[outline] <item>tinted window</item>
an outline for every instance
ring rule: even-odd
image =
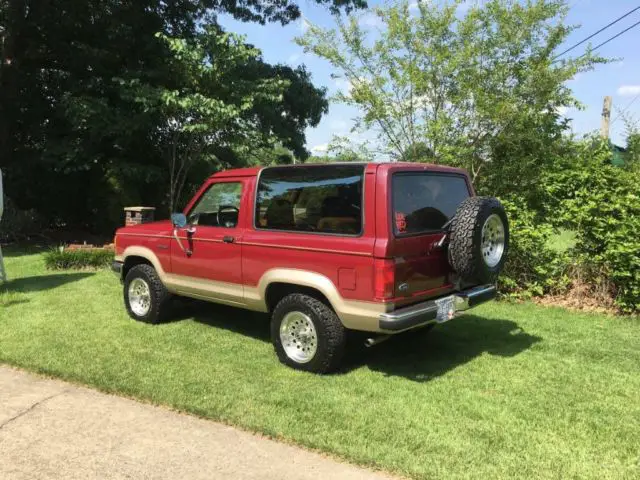
[[[256,228],[355,235],[362,231],[362,190],[364,166],[304,166],[302,167],[269,168],[262,171],[258,187],[256,207]]]
[[[231,228],[237,226],[239,213],[241,192],[241,183],[237,182],[213,183],[200,198],[187,217],[191,225],[223,227]]]
[[[405,173],[393,175],[393,206],[394,212],[393,223],[396,234],[410,234],[441,229],[446,222],[455,214],[457,208],[463,200],[470,196],[465,179],[460,176],[425,173]]]

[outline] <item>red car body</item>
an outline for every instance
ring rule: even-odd
[[[364,232],[357,237],[299,232],[283,232],[256,228],[254,221],[254,208],[257,178],[262,169],[258,167],[228,170],[214,174],[205,182],[184,210],[186,216],[199,198],[214,182],[241,182],[243,187],[238,225],[232,228],[216,227],[200,228],[193,237],[184,230],[178,230],[178,236],[193,252],[191,256],[185,255],[173,237],[173,224],[168,220],[121,228],[116,232],[116,256],[121,257],[127,248],[132,246],[145,247],[154,252],[164,271],[173,275],[217,281],[241,287],[256,287],[265,273],[274,268],[287,268],[317,273],[329,279],[344,299],[368,302],[378,302],[395,308],[446,294],[454,290],[453,273],[442,250],[434,248],[445,234],[438,233],[400,238],[394,236],[391,227],[391,177],[394,172],[430,171],[464,176],[471,196],[475,193],[466,171],[437,165],[408,163],[371,163],[366,165],[364,179]],[[388,276],[393,278],[392,293],[384,292],[384,279],[379,278],[389,267],[394,271]],[[399,295],[397,286],[403,283],[410,285],[410,291]],[[233,242],[224,241],[225,237],[233,237]]]

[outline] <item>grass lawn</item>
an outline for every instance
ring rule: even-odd
[[[292,371],[278,363],[268,339],[268,317],[230,308],[197,304],[173,322],[155,327],[130,321],[123,308],[120,285],[110,271],[63,273],[46,271],[40,254],[25,254],[7,249],[5,262],[11,281],[0,289],[0,362],[169,406],[335,454],[348,460],[417,478],[640,478],[640,319],[583,314],[528,304],[490,303],[419,338],[404,336],[351,355],[343,372],[326,377]]]

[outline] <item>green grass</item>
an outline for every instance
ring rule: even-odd
[[[556,234],[552,235],[549,239],[548,246],[553,250],[560,252],[564,252],[575,246],[576,242],[576,234],[574,231],[566,229],[560,229]]]
[[[42,256],[7,252],[6,265],[11,281],[0,289],[0,361],[114,392],[173,407],[331,453],[354,462],[418,478],[640,478],[640,320],[575,313],[527,304],[491,303],[438,328],[421,339],[405,336],[351,355],[343,372],[324,377],[294,371],[278,364],[268,339],[268,320],[265,316],[222,307],[195,304],[175,321],[155,327],[134,322],[124,313],[119,282],[109,271],[54,273],[44,270]]]

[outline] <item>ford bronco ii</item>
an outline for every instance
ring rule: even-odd
[[[181,214],[173,214],[172,219],[122,228],[116,232],[116,254],[113,268],[123,281],[125,306],[132,319],[152,323],[161,322],[171,295],[190,297],[271,314],[271,336],[278,359],[291,367],[314,372],[327,372],[337,368],[345,350],[347,331],[365,331],[371,345],[390,335],[451,320],[458,314],[496,296],[496,278],[505,263],[509,240],[508,224],[504,209],[496,198],[477,197],[464,170],[434,165],[406,163],[370,163],[279,166],[222,171],[209,177]]]

